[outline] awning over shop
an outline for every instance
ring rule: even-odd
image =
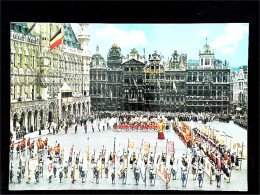
[[[241,111],[243,109],[241,107],[237,107],[236,110],[237,111]]]

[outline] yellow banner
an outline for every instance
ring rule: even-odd
[[[132,148],[133,150],[134,146],[134,142],[130,141],[129,140],[128,148]]]

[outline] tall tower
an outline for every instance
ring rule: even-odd
[[[78,38],[81,44],[81,48],[83,51],[82,55],[83,59],[83,84],[84,82],[83,91],[83,95],[88,97],[90,102],[90,96],[89,92],[90,86],[90,53],[88,48],[88,44],[90,39],[90,37],[88,34],[87,30],[88,24],[84,23],[80,23],[81,31],[81,35],[78,36]],[[90,111],[90,103],[89,105],[88,111]]]
[[[84,23],[80,23],[81,31],[81,35],[77,36],[79,37],[79,40],[81,44],[81,49],[82,49],[84,53],[88,53],[89,52],[88,49],[88,43],[90,39],[90,35],[89,37],[87,30],[88,24]]]
[[[199,61],[201,67],[204,68],[212,68],[214,65],[214,52],[212,48],[207,44],[207,37],[206,39],[206,43],[203,48],[199,53],[199,59],[200,63]]]

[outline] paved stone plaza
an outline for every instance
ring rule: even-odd
[[[177,175],[177,180],[171,180],[169,190],[192,190],[229,191],[248,191],[247,160],[242,160],[241,170],[232,169],[230,183],[227,183],[223,176],[221,178],[221,188],[217,188],[216,181],[214,181],[210,184],[209,176],[205,173],[204,176],[203,186],[199,188],[198,180],[193,180],[191,170],[189,170],[187,185],[186,187],[182,187],[180,167],[181,169],[181,155],[188,153],[188,160],[191,156],[190,152],[171,128],[169,132],[165,132],[165,140],[157,140],[157,132],[139,132],[114,132],[112,129],[98,132],[97,128],[93,134],[90,122],[88,125],[88,131],[86,134],[82,126],[78,126],[78,130],[76,135],[74,130],[70,129],[66,135],[64,131],[62,131],[55,135],[47,134],[49,130],[44,130],[41,136],[42,140],[48,137],[49,145],[54,146],[56,141],[61,144],[61,151],[64,147],[65,153],[65,160],[68,161],[69,152],[72,145],[74,145],[74,150],[76,154],[80,151],[80,162],[83,155],[85,156],[89,145],[92,154],[95,149],[96,158],[103,147],[106,149],[106,160],[107,160],[109,153],[113,151],[114,145],[114,136],[116,139],[116,151],[120,151],[122,154],[123,148],[127,150],[128,139],[130,141],[134,141],[134,149],[129,149],[129,154],[131,155],[133,151],[139,154],[142,140],[150,142],[151,146],[150,151],[154,151],[155,145],[157,141],[157,150],[155,160],[157,160],[157,156],[162,154],[162,151],[165,152],[166,146],[166,140],[170,141],[174,141],[175,149],[175,159],[179,161]],[[9,183],[9,189],[14,190],[77,190],[81,189],[92,190],[166,190],[166,185],[157,175],[154,187],[150,185],[148,170],[146,184],[140,178],[139,185],[135,185],[133,169],[128,168],[126,185],[122,185],[122,181],[116,174],[115,185],[111,185],[111,176],[112,166],[110,166],[108,179],[104,177],[104,171],[99,183],[100,184],[96,184],[92,169],[89,169],[87,174],[86,183],[82,183],[80,178],[78,178],[74,185],[70,177],[71,170],[71,166],[69,166],[68,178],[63,178],[63,183],[60,183],[58,176],[54,178],[52,183],[48,183],[46,175],[47,160],[47,156],[44,157],[44,172],[38,184],[35,184],[35,180],[33,176],[30,184],[26,184],[28,174],[27,173],[27,168],[26,166],[25,178],[22,178],[21,184],[17,184],[17,176],[18,160],[15,153],[14,158],[12,162],[14,171],[13,183]],[[208,123],[206,124],[216,129],[224,131],[229,135],[237,138],[247,144],[247,131],[234,124],[233,121],[226,123],[215,122]],[[119,168],[119,163],[116,159],[116,173]],[[167,161],[167,166],[169,166],[169,155]],[[36,136],[33,140],[38,140]],[[26,135],[27,139],[30,135]],[[34,136],[31,133],[31,138]],[[24,157],[28,161],[28,158]]]

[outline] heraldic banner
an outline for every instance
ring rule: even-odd
[[[158,166],[157,170],[157,174],[164,182],[168,184],[169,182],[169,177],[166,176],[170,174],[169,173],[163,163],[161,162]]]

